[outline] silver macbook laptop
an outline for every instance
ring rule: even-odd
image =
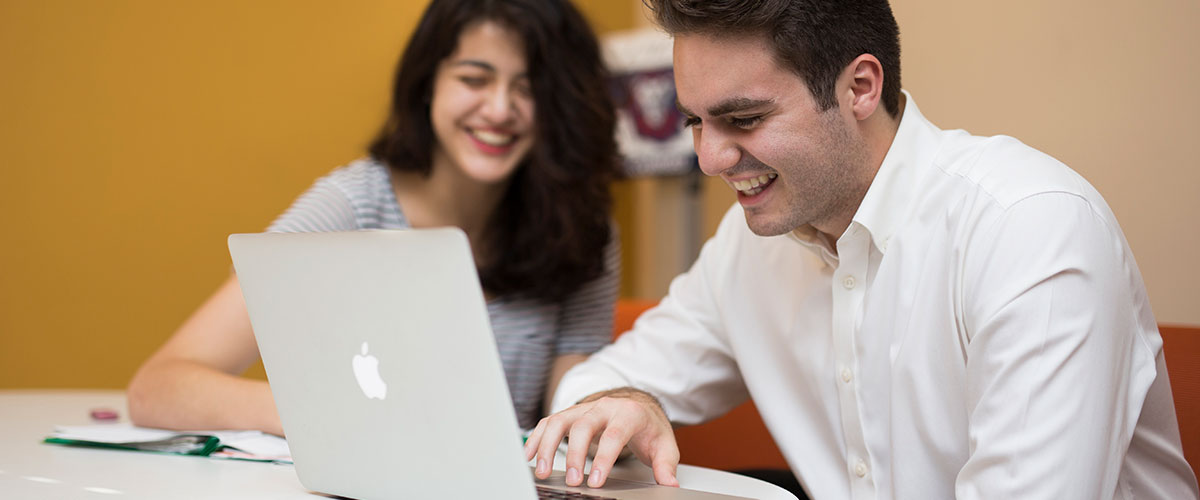
[[[282,234],[231,234],[228,244],[299,480],[307,488],[318,492],[362,499],[423,498],[539,498],[587,498],[555,495],[573,491],[609,498],[681,499],[729,499],[734,497],[613,479],[602,489],[567,488],[560,473],[536,484],[523,454],[521,437],[467,239],[459,229]]]

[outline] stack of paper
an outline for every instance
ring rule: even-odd
[[[257,431],[175,431],[137,427],[127,423],[116,423],[82,426],[56,426],[55,431],[45,439],[46,443],[76,446],[84,446],[202,456],[217,458],[271,462],[291,463],[291,455],[285,439]]]

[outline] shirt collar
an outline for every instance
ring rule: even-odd
[[[839,261],[838,256],[833,250],[833,242],[830,242],[826,236],[809,224],[804,224],[798,228],[787,233],[786,236],[796,242],[809,249],[819,256],[826,265],[832,267],[837,267]]]
[[[906,218],[915,199],[919,195],[918,176],[916,169],[924,162],[928,162],[932,155],[937,149],[938,129],[922,115],[914,100],[907,91],[902,91],[906,101],[897,132],[887,153],[852,221],[861,225],[867,230],[876,249],[882,253],[886,253],[888,242]]]
[[[852,221],[851,226],[857,223],[866,229],[875,248],[881,253],[886,253],[888,242],[907,216],[918,192],[916,167],[931,160],[938,147],[938,128],[925,118],[909,93],[902,90],[905,100],[905,106],[897,132],[887,153]],[[827,265],[834,267],[838,266],[838,256],[833,250],[835,244],[809,224],[788,233],[788,237],[817,253]]]

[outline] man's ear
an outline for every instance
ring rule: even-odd
[[[847,65],[839,79],[839,94],[849,99],[850,110],[855,118],[861,121],[871,116],[879,107],[883,90],[884,75],[882,65],[876,57],[870,54],[861,54]]]

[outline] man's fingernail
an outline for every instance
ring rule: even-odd
[[[595,488],[600,487],[604,479],[604,474],[602,470],[598,467],[593,467],[591,474],[589,475],[588,486]]]
[[[567,469],[566,480],[567,484],[572,486],[577,485],[582,481],[581,473],[577,468],[573,467]]]
[[[536,473],[540,475],[545,475],[548,471],[549,467],[546,460],[543,458],[539,458],[537,462],[536,469]]]

